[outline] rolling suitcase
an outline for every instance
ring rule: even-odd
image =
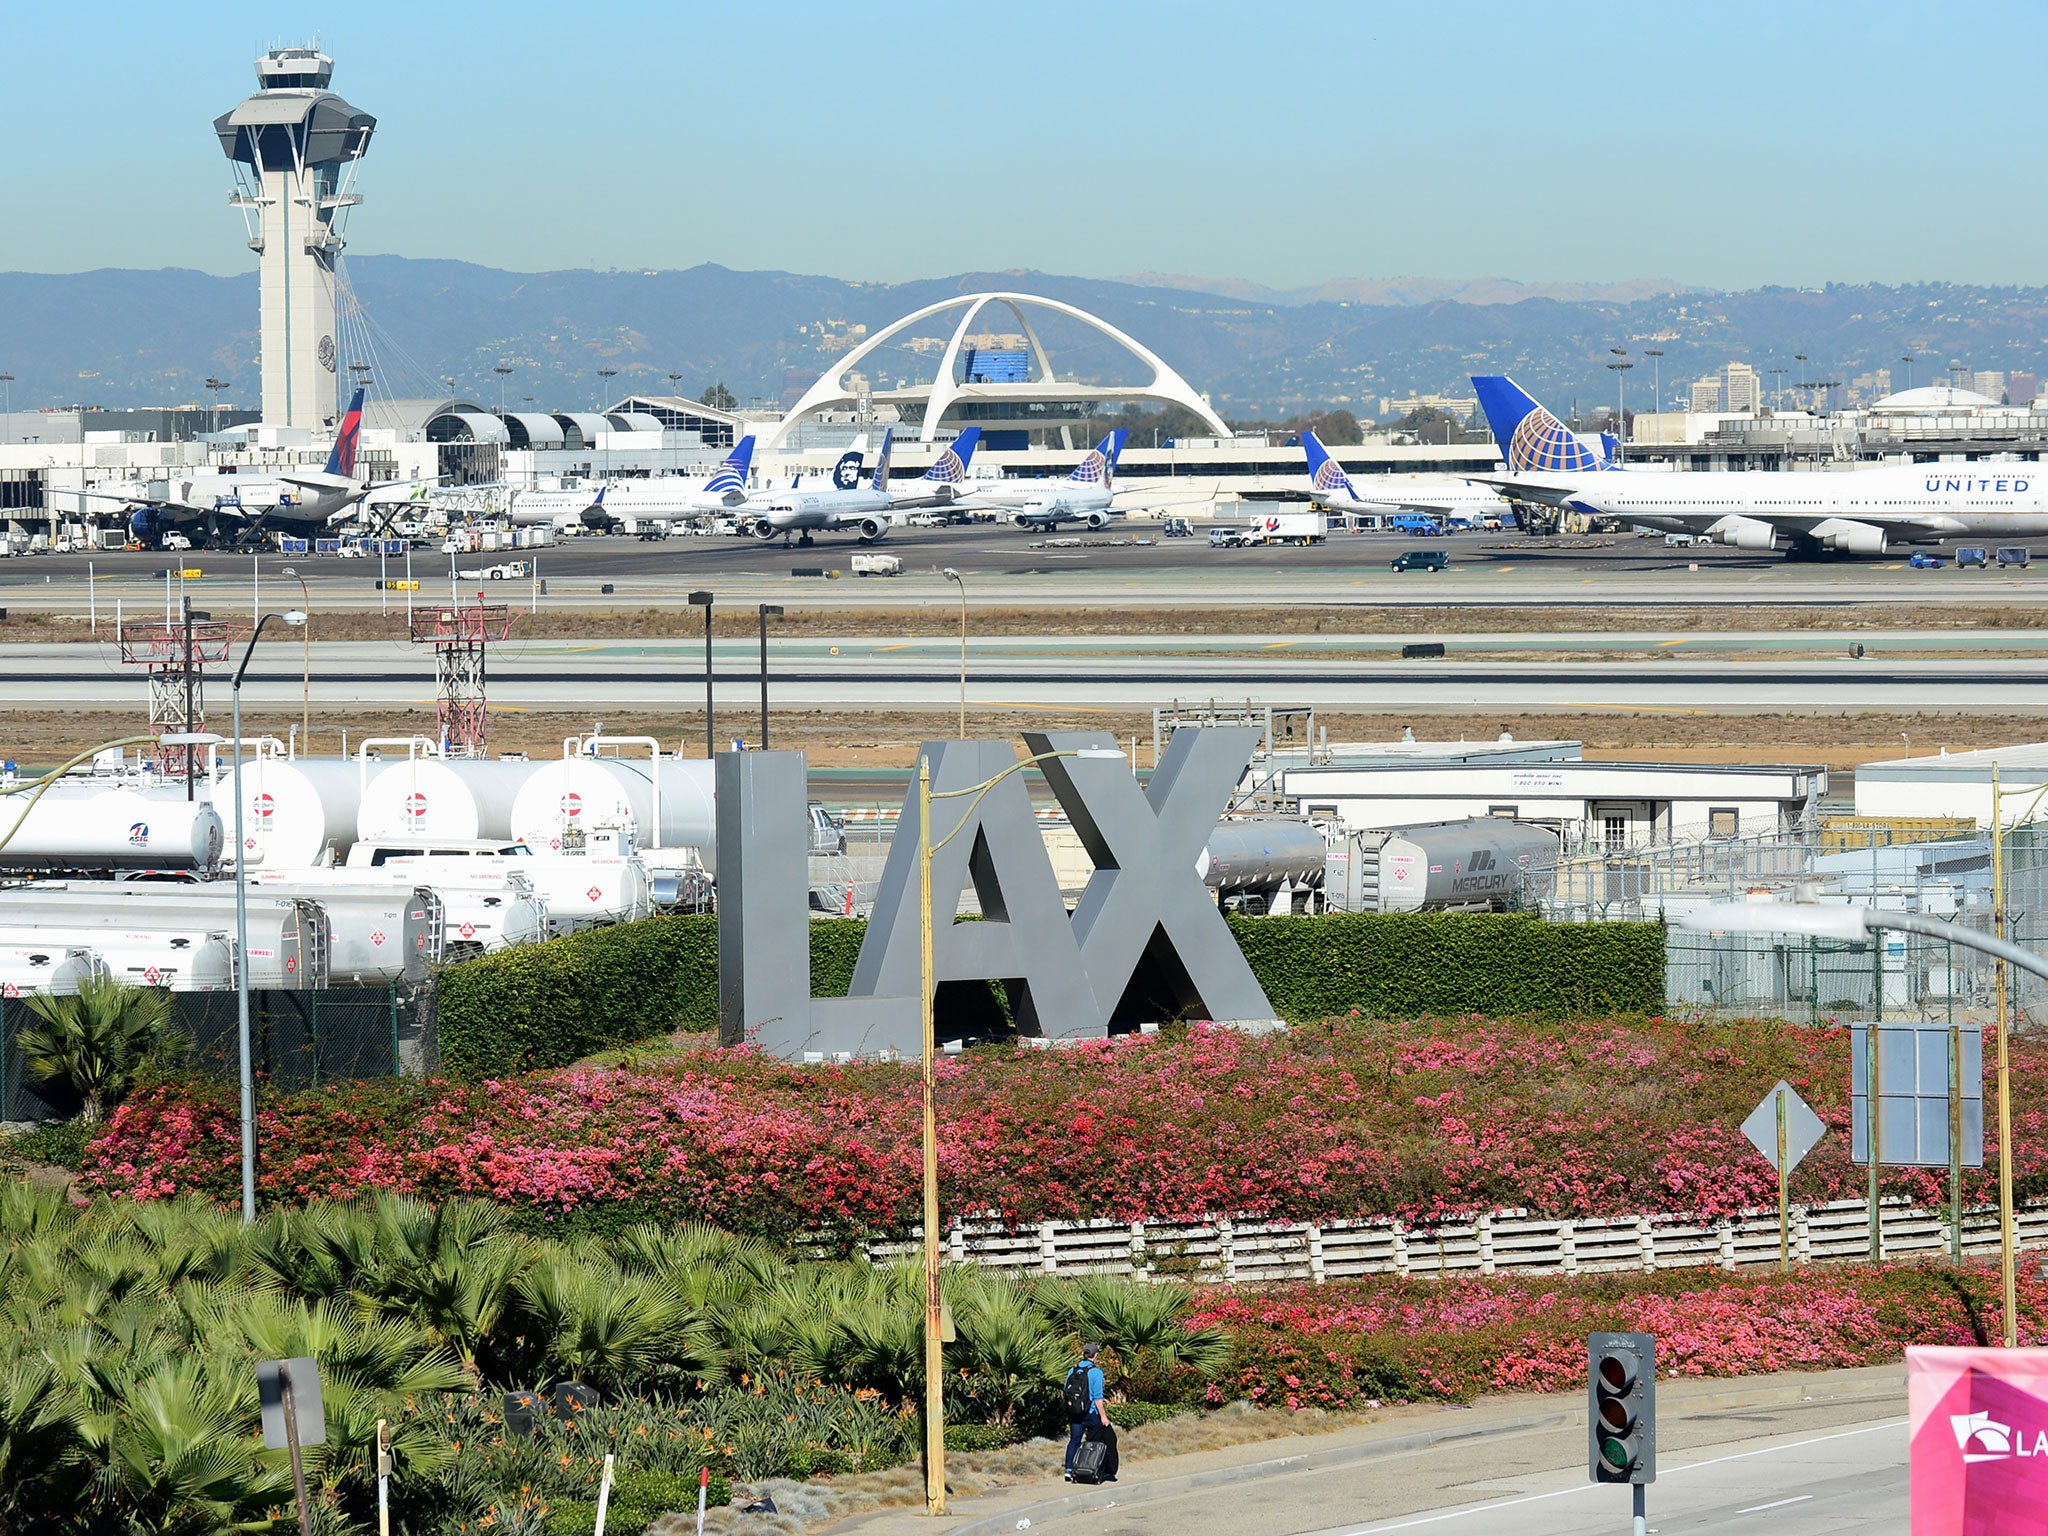
[[[1090,1423],[1084,1433],[1084,1442],[1076,1456],[1075,1480],[1096,1483],[1114,1481],[1118,1478],[1120,1458],[1114,1426]],[[1084,1480],[1080,1472],[1084,1460],[1088,1464],[1089,1474]]]

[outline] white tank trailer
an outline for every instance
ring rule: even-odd
[[[1302,892],[1322,887],[1329,851],[1323,835],[1311,823],[1287,817],[1249,817],[1218,822],[1197,860],[1197,871],[1209,887],[1224,896],[1253,894],[1267,896],[1283,891]]]
[[[576,754],[538,765],[521,788],[512,810],[512,834],[540,854],[572,852],[584,847],[593,830],[614,828],[626,831],[639,854],[660,864],[660,850],[695,849],[704,868],[715,871],[715,766],[710,760],[663,757],[659,760]]]
[[[205,799],[186,800],[182,788],[139,788],[84,777],[58,780],[39,795],[31,789],[0,796],[0,869],[78,871],[149,869],[209,869],[219,861],[223,844],[222,824],[214,806]]]
[[[1546,827],[1494,818],[1467,819],[1347,834],[1331,852],[1325,887],[1331,906],[1350,911],[1499,910],[1537,904],[1546,892],[1559,858],[1559,838]]]
[[[236,985],[231,935],[194,926],[179,930],[69,927],[53,924],[38,927],[37,938],[51,950],[72,949],[91,952],[109,975],[130,984],[163,988],[176,992],[231,990]]]
[[[0,890],[0,944],[40,939],[52,927],[81,931],[110,929],[176,935],[196,931],[220,935],[232,944],[236,928],[234,887],[231,882],[173,883],[126,881],[49,881]],[[327,957],[331,946],[328,915],[318,903],[251,889],[247,902],[249,980],[252,988],[297,990],[328,985]]]
[[[374,873],[431,888],[442,902],[445,958],[450,962],[498,949],[541,941],[550,936],[548,904],[530,879],[538,861],[523,854],[509,857],[399,856],[375,867]],[[373,873],[351,869],[350,873]]]
[[[14,998],[40,992],[66,996],[76,994],[82,982],[106,974],[106,965],[90,946],[45,943],[0,944],[0,998]]]
[[[328,936],[326,971],[329,986],[355,985],[394,980],[422,982],[443,957],[443,908],[439,896],[432,890],[355,870],[251,870],[248,879],[252,891],[317,906],[325,914]]]
[[[443,759],[419,756],[383,764],[361,763],[364,779],[357,816],[358,839],[418,838],[436,840],[510,839],[514,798],[535,769],[531,763],[473,759]]]
[[[213,792],[228,839],[234,838],[236,798],[241,800],[243,839],[250,868],[303,869],[341,863],[357,836],[364,776],[351,758],[288,757],[271,752],[245,759],[238,777],[231,765],[223,767]]]

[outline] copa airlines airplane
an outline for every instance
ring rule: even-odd
[[[699,482],[678,475],[615,483],[572,491],[521,491],[513,495],[507,517],[515,525],[548,524],[562,531],[579,526],[602,532],[621,527],[625,518],[692,519],[737,509],[747,502],[746,482],[756,438],[750,435],[740,440],[707,480]],[[860,455],[851,455],[856,475]]]
[[[1443,516],[1479,516],[1501,513],[1504,500],[1497,491],[1462,480],[1422,480],[1405,477],[1375,477],[1364,481],[1371,494],[1362,491],[1311,430],[1302,430],[1300,439],[1311,477],[1310,502],[1332,512],[1378,516],[1402,513],[1422,513]]]
[[[2021,463],[1919,464],[1826,471],[1682,472],[1615,469],[1562,446],[1568,429],[1509,381],[1473,378],[1486,405],[1490,385],[1507,384],[1519,401],[1496,389],[1490,392],[1517,414],[1510,423],[1487,411],[1511,471],[1504,477],[1482,477],[1514,497],[1524,496],[1586,515],[1699,536],[1738,548],[1762,551],[1785,549],[1793,559],[1832,553],[1882,555],[1895,543],[1929,542],[1956,537],[2000,538],[2048,533],[2048,466]],[[1521,469],[1516,460],[1530,457],[1574,460]],[[1518,444],[1549,445],[1532,454],[1518,451]]]
[[[925,474],[908,489],[890,490],[889,463],[894,428],[885,431],[876,469],[867,489],[846,483],[837,472],[832,490],[778,492],[750,503],[750,533],[763,542],[796,533],[800,544],[811,544],[813,532],[856,531],[862,542],[872,544],[886,537],[892,525],[891,510],[952,503],[956,487],[963,482],[980,436],[979,427],[969,427],[940,453]],[[850,458],[857,475],[864,438],[839,466],[844,471]]]
[[[323,469],[286,472],[264,480],[214,477],[222,492],[208,506],[191,499],[198,481],[182,481],[180,497],[159,499],[89,490],[71,494],[126,503],[131,536],[147,547],[156,548],[168,532],[184,533],[196,544],[249,544],[269,534],[308,539],[327,536],[335,525],[344,523],[369,494],[399,483],[422,486],[428,482],[358,480],[356,472],[365,390],[358,386],[338,426],[336,440]]]
[[[1015,524],[1028,528],[1053,527],[1064,521],[1080,522],[1092,529],[1102,529],[1117,514],[1113,506],[1115,468],[1128,432],[1118,428],[1087,453],[1066,480],[1039,480],[987,486],[960,498],[954,505],[967,508],[998,509],[1009,512]]]

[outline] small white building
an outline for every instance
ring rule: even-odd
[[[1278,767],[1279,788],[1306,815],[1337,820],[1351,830],[1381,829],[1487,816],[1556,827],[1568,851],[1592,848],[1619,851],[1647,844],[1780,836],[1812,817],[1829,784],[1825,767],[1585,761],[1577,742],[1466,744],[1404,742],[1392,746],[1334,747],[1326,761]]]
[[[1969,818],[1987,830],[1992,822],[1992,769],[1998,768],[2002,820],[2008,827],[2022,820],[2037,819],[2048,795],[2048,742],[1951,753],[1946,752],[1861,764],[1855,773],[1855,804],[1857,816],[1926,818],[1933,817]]]

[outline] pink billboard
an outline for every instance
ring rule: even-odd
[[[2048,1349],[1924,1347],[1908,1349],[1911,1530],[1914,1536],[2048,1536]]]

